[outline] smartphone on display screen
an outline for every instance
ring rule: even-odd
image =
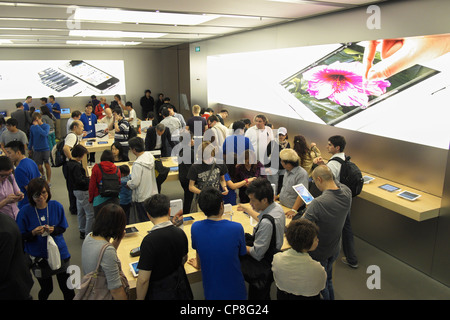
[[[115,86],[119,81],[119,79],[81,60],[72,60],[59,67],[59,69],[86,83],[92,88],[98,92],[103,93],[107,90]]]
[[[356,43],[345,44],[281,82],[280,85],[290,93],[300,103],[293,107],[301,116],[304,106],[314,113],[320,120],[329,125],[335,125],[364,110],[371,107],[408,88],[441,72],[430,68],[417,64],[394,75],[382,81],[372,82],[368,84],[362,81],[363,61],[365,47]],[[378,51],[373,62],[375,64],[382,60]]]

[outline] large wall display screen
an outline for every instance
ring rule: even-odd
[[[450,117],[450,35],[430,36],[314,46],[213,56],[208,57],[208,103],[219,103],[292,118],[348,129],[445,149],[449,147],[450,133],[447,122]]]
[[[51,95],[59,97],[90,96],[94,94],[99,95],[103,95],[126,94],[125,88],[124,65],[123,60],[8,60],[0,61],[0,99],[23,99],[27,96],[31,96],[34,98],[47,97]]]

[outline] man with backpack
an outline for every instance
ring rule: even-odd
[[[346,157],[344,150],[346,145],[346,141],[344,137],[336,134],[328,139],[327,150],[332,156],[326,164],[333,174],[336,181],[340,182],[348,186],[352,192],[352,197],[356,196],[361,190],[363,182],[361,173],[358,174],[359,169],[352,163],[350,161],[349,157]],[[342,232],[342,245],[345,257],[342,258],[342,262],[353,268],[358,268],[358,262],[354,248],[354,242],[350,219],[350,210],[345,222]],[[318,165],[325,164],[323,159],[320,158],[314,162]]]

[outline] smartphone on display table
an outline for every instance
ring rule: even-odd
[[[119,81],[119,79],[81,60],[72,60],[61,66],[60,65],[59,69],[65,72],[89,85],[93,89],[99,92],[99,93],[103,93],[107,90],[115,86]]]

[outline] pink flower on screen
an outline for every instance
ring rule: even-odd
[[[342,106],[367,106],[368,102],[368,96],[373,95],[378,96],[386,92],[386,88],[390,86],[390,82],[386,80],[366,81],[363,82],[362,73],[363,75],[363,65],[359,62],[354,62],[346,63],[336,62],[328,66],[323,65],[312,68],[303,74],[303,78],[308,81],[308,91],[310,95],[320,100],[326,98]]]

